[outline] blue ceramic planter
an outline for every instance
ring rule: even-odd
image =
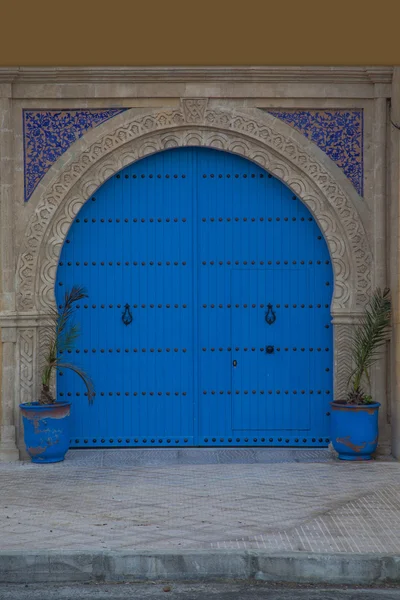
[[[331,402],[331,436],[333,447],[338,453],[340,459],[358,461],[367,460],[371,460],[371,454],[375,452],[378,442],[378,414],[380,403],[376,403],[365,405],[353,405],[337,402]]]
[[[71,403],[68,402],[56,403],[52,405],[40,405],[38,402],[29,404],[20,404],[20,407],[23,420],[24,432],[24,439],[27,451],[34,463],[48,463],[59,462],[64,460],[65,455],[69,448],[70,438],[69,431],[69,427]]]

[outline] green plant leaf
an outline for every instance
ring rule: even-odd
[[[391,306],[390,290],[386,288],[382,291],[379,287],[373,294],[370,299],[360,322],[355,331],[352,347],[352,358],[354,366],[349,376],[348,385],[350,385],[349,398],[353,398],[355,403],[365,403],[366,396],[360,387],[364,376],[370,386],[370,370],[372,366],[380,357],[380,351],[388,339],[390,334]]]
[[[71,363],[66,363],[58,362],[54,365],[56,370],[60,370],[65,369],[70,370],[77,374],[83,382],[86,388],[88,396],[88,400],[91,405],[93,403],[94,391],[94,386],[92,381],[88,375],[82,369],[75,365]]]
[[[81,286],[74,285],[70,290],[66,290],[64,297],[64,302],[59,311],[56,309],[52,309],[47,316],[48,320],[48,325],[52,332],[49,339],[47,352],[45,354],[41,378],[43,389],[49,389],[51,382],[53,372],[60,369],[60,365],[63,364],[65,369],[69,369],[76,373],[83,381],[87,390],[89,403],[92,403],[94,394],[94,387],[92,382],[86,373],[78,367],[69,363],[61,363],[59,358],[60,354],[72,350],[79,335],[79,325],[72,323],[76,303],[81,300],[88,297],[86,289]]]

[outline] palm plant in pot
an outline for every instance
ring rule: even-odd
[[[78,376],[84,384],[89,403],[93,403],[94,389],[93,384],[89,376],[80,368],[74,364],[61,360],[60,355],[72,349],[79,334],[79,326],[72,321],[77,302],[88,297],[84,287],[74,286],[65,292],[64,301],[59,311],[55,308],[49,319],[49,325],[50,333],[41,371],[41,392],[38,401],[20,404],[24,430],[24,439],[27,451],[34,463],[49,463],[62,461],[69,448],[69,418],[72,403],[67,401],[57,402],[51,390],[52,379],[56,371],[70,370]]]
[[[348,381],[348,390],[346,399],[336,400],[331,403],[331,436],[333,447],[338,453],[340,459],[349,460],[370,460],[377,447],[378,441],[378,413],[380,405],[370,394],[370,368],[380,359],[382,347],[386,344],[389,337],[391,316],[391,305],[390,290],[387,288],[382,291],[378,287],[372,295],[365,309],[360,322],[356,328],[351,349],[352,360],[351,371]]]

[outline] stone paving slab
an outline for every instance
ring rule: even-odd
[[[153,449],[149,450],[71,450],[62,464],[42,465],[27,463],[0,464],[0,546],[2,551],[109,551],[205,549],[216,551],[240,549],[278,552],[345,553],[356,554],[379,553],[400,554],[400,464],[389,459],[364,463],[351,463],[334,460],[328,450],[264,449],[210,449],[174,450]]]

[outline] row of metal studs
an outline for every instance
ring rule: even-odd
[[[264,393],[273,394],[273,390],[268,390],[265,392],[261,389],[258,393],[264,396]],[[298,390],[294,390],[290,393],[289,390],[284,390],[284,394],[292,393],[296,395]],[[238,395],[242,392],[237,389],[234,394]],[[250,392],[254,395],[257,394],[257,390],[253,390]],[[306,390],[302,390],[299,392],[303,395],[306,394]],[[323,393],[320,389],[315,392],[319,395]],[[245,395],[249,394],[249,390],[244,390],[243,392]],[[310,389],[308,393],[312,395],[315,391]],[[329,395],[331,391],[326,389],[325,394]],[[214,395],[218,392],[214,391],[210,391],[211,395]],[[281,390],[276,390],[275,393],[279,395],[281,392]],[[203,395],[207,395],[208,391],[203,391]],[[232,391],[227,391],[227,394],[230,395]],[[220,390],[219,394],[224,394],[224,392]]]
[[[262,395],[266,394],[273,395],[273,390],[260,390],[258,393]],[[139,392],[135,391],[136,392],[125,392],[124,395],[127,396],[133,395],[134,396],[138,396]],[[291,392],[289,390],[284,390],[283,393],[287,395],[291,393],[295,395],[298,393],[296,389]],[[163,392],[148,392],[150,396],[159,395],[157,396],[162,396]],[[188,392],[174,392],[173,395],[177,396],[181,395],[186,396]],[[105,396],[107,392],[94,393],[94,396],[98,395]],[[143,391],[140,393],[143,397],[147,395],[147,391]],[[209,392],[212,396],[218,393],[214,390]],[[235,395],[240,395],[241,391],[235,389]],[[315,393],[319,395],[323,393],[321,390],[316,390]],[[247,389],[242,392],[248,396],[249,392]],[[256,390],[250,391],[253,395],[258,394]],[[303,395],[307,392],[302,389],[299,393]],[[308,391],[310,395],[314,394],[314,389]],[[172,392],[164,392],[166,396],[170,396]],[[281,394],[281,390],[274,391],[277,395]],[[208,392],[205,389],[202,394],[207,396]],[[229,390],[225,394],[231,395],[233,391]],[[222,389],[218,394],[223,395],[225,392]],[[108,396],[113,396],[114,392],[108,392]],[[121,392],[115,392],[116,396],[121,396]],[[63,397],[66,393],[61,392],[59,397]],[[325,394],[329,395],[331,390],[326,390]],[[67,392],[67,396],[72,396],[72,392]],[[76,392],[75,396],[80,396],[80,392]]]
[[[100,309],[105,309],[106,305],[104,304],[99,305]],[[168,309],[173,305],[168,304],[164,305],[164,307]],[[135,304],[131,307],[136,309],[139,308],[138,304]],[[187,304],[182,304],[181,308],[187,309]],[[86,304],[82,307],[86,309],[90,308],[88,304]],[[155,304],[151,304],[150,303],[149,308],[155,308]],[[162,304],[158,304],[156,308],[163,308]],[[179,308],[179,304],[173,304],[174,308]],[[114,307],[121,308],[122,304],[118,304]],[[146,308],[146,304],[142,304],[140,308]],[[113,304],[109,304],[108,307],[110,308],[114,308]],[[77,310],[81,307],[78,303],[76,306]],[[91,307],[93,309],[97,307],[94,303]],[[60,303],[59,308],[62,308],[63,304],[62,306]]]
[[[280,437],[276,439],[279,443],[283,441],[281,437]],[[266,438],[260,438],[261,443],[262,442],[266,442]],[[318,442],[322,443],[324,441],[323,438],[319,438]],[[329,438],[325,438],[325,443],[329,443],[330,439]],[[274,442],[274,438],[269,438],[268,442]],[[243,441],[245,442],[249,442],[249,438],[244,438]],[[294,440],[297,444],[299,442],[299,438],[295,438]],[[209,438],[204,438],[204,442],[209,442]],[[217,440],[216,438],[212,438],[211,442],[216,442]],[[236,438],[235,442],[240,442],[241,440],[240,438]],[[258,440],[257,438],[253,438],[252,442],[257,442]],[[285,438],[285,442],[288,443],[290,442],[290,439]],[[315,443],[317,439],[313,437],[311,441]],[[229,442],[233,442],[232,438],[228,438],[227,441]],[[219,442],[224,442],[224,438],[220,438]],[[307,438],[303,438],[303,443],[307,442]]]
[[[172,176],[169,174],[163,174],[165,175],[159,174],[156,175],[152,174],[145,174],[143,173],[139,175],[143,179],[147,177],[151,179],[154,178],[160,179],[164,177],[168,179]],[[253,178],[259,177],[260,178],[264,178],[264,174],[255,175],[254,173],[249,175],[247,174],[234,174],[233,178],[239,178],[241,175],[244,179],[248,177]],[[217,178],[223,178],[224,175],[219,173],[217,177],[214,173],[208,175],[211,178],[219,177]],[[139,178],[138,174],[133,174],[130,176],[134,179]],[[129,180],[130,175],[125,173],[124,178]],[[172,177],[175,179],[179,178],[179,174],[174,174]],[[120,180],[121,174],[117,174],[115,177]],[[225,174],[226,178],[230,178],[232,174]],[[272,174],[267,174],[268,178],[272,178]],[[186,174],[182,174],[181,177],[186,178]],[[203,178],[207,178],[207,174],[203,174]]]
[[[245,260],[241,262],[236,260],[232,261],[228,260],[226,263],[227,265],[234,264],[236,265],[243,264],[245,265],[250,264],[254,265],[258,263],[254,260],[248,261]],[[315,264],[319,265],[324,263],[321,261],[315,261],[314,263],[310,259],[308,262],[303,260],[299,261],[295,260],[290,263],[296,265],[297,264],[305,265],[306,264]],[[202,265],[206,265],[208,264],[212,265],[217,264],[221,266],[224,265],[224,261],[216,261],[212,260],[207,263],[207,261],[202,261]],[[290,264],[288,260],[282,261],[278,260],[274,263],[278,265],[283,264],[287,265]],[[273,261],[270,260],[266,261],[260,261],[261,265],[265,264],[272,265]],[[330,264],[330,261],[326,260],[324,264]]]
[[[242,351],[246,352],[250,350],[250,351],[254,352],[258,350],[254,347],[250,348],[244,347],[245,348],[236,347],[233,349],[237,352]],[[221,352],[226,351],[231,353],[232,349],[230,346],[225,349],[220,347],[217,349],[213,347],[208,350],[212,352],[218,351]],[[173,351],[169,348],[164,349],[160,348],[157,348],[158,353],[162,353],[163,351],[168,352]],[[137,348],[133,348],[133,353],[138,353],[140,350]],[[150,348],[149,352],[153,353],[157,351],[155,348]],[[125,348],[124,350],[125,354],[130,352],[130,348]],[[259,352],[264,352],[266,348],[263,347],[259,348]],[[94,348],[90,351],[93,353],[97,353],[97,349]],[[147,352],[147,348],[142,348],[141,351],[143,353]],[[179,352],[179,348],[175,348],[172,350],[176,353]],[[100,353],[105,353],[106,351],[104,348],[100,349]],[[83,349],[83,353],[88,353],[90,349]],[[118,353],[123,351],[119,348],[114,350]],[[73,353],[72,349],[65,351],[69,354]],[[296,352],[298,350],[297,347],[293,347],[292,351]],[[76,348],[75,353],[79,354],[81,350]],[[186,354],[187,349],[183,347],[182,352]],[[107,350],[110,354],[114,351],[112,348]],[[279,347],[275,349],[278,353],[282,349]],[[287,352],[290,350],[287,346],[283,350]],[[299,350],[304,353],[306,350],[304,347]],[[309,348],[308,351],[313,353],[314,349],[313,348]],[[206,352],[208,349],[203,347],[201,351]],[[323,350],[320,348],[316,348],[317,353]],[[60,350],[59,354],[63,354],[65,352]],[[325,351],[328,352],[330,348],[325,348]]]
[[[150,396],[158,395],[159,396],[163,395],[163,393],[167,396],[175,395],[176,396],[183,395],[181,396],[186,396],[188,392],[172,392],[150,392],[149,393]],[[127,396],[133,395],[134,396],[138,396],[140,392],[134,391],[136,392],[125,392],[124,395]],[[69,397],[73,395],[71,391],[66,394],[62,391],[58,396],[62,397],[66,395]],[[99,395],[103,397],[106,395],[106,392],[95,392],[93,396]],[[108,396],[113,396],[114,392],[108,392]],[[121,396],[121,392],[115,392],[116,396]],[[146,396],[147,392],[141,392],[141,395]],[[76,392],[75,395],[80,396],[80,392]],[[87,393],[84,394],[87,395]]]
[[[156,222],[161,223],[164,219],[167,223],[172,222],[176,223],[180,220],[176,217],[172,218],[167,217],[166,219],[159,218],[155,219],[153,218],[149,218],[148,221],[152,223],[158,221]],[[140,218],[132,218],[132,222],[136,223],[138,222],[145,223],[147,219],[143,218],[139,219]],[[115,221],[117,223],[123,222],[125,223],[129,223],[131,219],[125,218],[122,221],[121,218],[116,218]],[[78,218],[74,220],[77,223],[83,222],[84,223],[88,223],[90,219],[86,218],[82,219]],[[106,218],[102,218],[98,221],[105,224]],[[90,223],[96,223],[98,219],[92,218]],[[107,221],[112,224],[113,218],[108,218]],[[186,222],[188,218],[181,218],[182,222]]]
[[[254,217],[233,217],[235,218],[229,217],[217,217],[219,218],[211,217],[207,218],[202,216],[202,222],[207,222],[207,220],[211,222],[222,222],[226,219],[227,222],[239,222],[241,219],[245,222],[256,222],[258,218]],[[311,222],[315,220],[311,217],[305,218],[307,217],[291,217],[291,221],[295,222],[298,220],[302,222],[308,221]],[[266,221],[269,222],[273,222],[273,217],[259,217],[260,222]],[[283,220],[285,222],[289,222],[289,217],[275,217],[275,220],[279,222],[279,221]]]
[[[80,266],[81,264],[84,266],[105,266],[107,265],[112,266],[114,265],[119,266],[123,265],[128,266],[155,266],[153,265],[161,266],[164,264],[167,266],[173,265],[178,267],[180,263],[185,267],[187,263],[186,261],[179,262],[179,261],[154,261],[145,262],[147,261],[107,261],[92,261],[90,264],[88,260],[81,263],[80,261],[76,261],[74,266]],[[229,265],[233,264],[237,265],[242,264],[246,265],[249,264],[254,265],[258,264],[258,261],[253,260],[249,261],[245,260],[241,262],[236,260],[234,261],[229,260],[225,262],[223,261],[216,261],[212,260],[210,261],[201,261],[202,266],[208,264],[212,265],[217,264],[221,266],[225,264]],[[324,264],[331,264],[328,260],[323,262],[319,260],[314,262],[310,260],[308,261],[300,260],[302,261],[292,261],[292,264],[310,265],[315,264],[319,265]],[[59,266],[73,266],[73,262],[68,260],[67,264],[60,260]],[[277,260],[274,264],[281,265],[279,264],[289,265],[289,261],[285,260],[283,261]],[[259,261],[260,265],[269,264],[267,265],[272,265],[273,261],[269,260],[267,261]]]
[[[250,349],[253,353],[254,352],[258,350],[254,347],[250,348],[244,347],[245,348],[235,347],[234,350],[237,351],[243,350],[242,351],[246,352]],[[230,352],[233,348],[227,346],[226,351]],[[300,348],[301,353],[307,350],[304,347]],[[262,352],[266,349],[263,347],[259,347],[260,352]],[[216,351],[216,348],[211,347],[213,348],[208,349],[212,352]],[[320,348],[316,348],[317,353],[322,351],[322,349]],[[202,351],[205,352],[207,351],[207,348],[202,347]],[[277,347],[275,351],[281,351],[281,347]],[[283,351],[289,351],[289,347],[285,347]],[[217,350],[221,352],[225,349],[220,347],[220,348]],[[293,351],[297,351],[297,347],[293,347],[292,349]],[[314,351],[314,348],[309,348],[309,351],[312,352]],[[330,348],[325,348],[325,351],[328,352]]]
[[[169,309],[172,305],[168,304],[164,305],[158,303],[157,307],[153,304],[147,306],[152,309],[154,308],[165,308]],[[106,308],[106,304],[102,304],[98,306],[95,303],[90,306],[94,309],[98,307],[102,309]],[[209,308],[213,309],[217,306],[213,304],[209,305],[203,304],[201,308]],[[219,303],[218,308],[226,308],[230,309],[232,306],[230,303],[225,306]],[[248,308],[247,304],[240,305],[235,303],[234,308]],[[308,308],[322,308],[322,305],[318,304],[319,305],[309,305]],[[138,304],[135,304],[131,307],[135,309],[139,308]],[[258,308],[258,305],[252,304],[250,308]],[[177,303],[172,306],[176,309],[180,307]],[[115,308],[121,308],[122,304],[117,304]],[[146,308],[146,304],[141,304],[140,308]],[[183,304],[180,308],[187,308],[187,304]],[[260,304],[259,307],[261,308],[265,308],[265,304]],[[293,304],[291,308],[297,308],[297,304]],[[303,303],[299,308],[307,308]],[[85,310],[86,309],[90,308],[89,305],[84,305]],[[115,306],[110,303],[109,308],[113,308]],[[284,308],[289,308],[289,305],[285,304]],[[329,305],[325,304],[324,308],[329,308]],[[278,303],[275,307],[279,308],[281,307]],[[62,308],[61,303],[58,308]],[[80,305],[77,305],[77,308],[80,308]]]
[[[209,174],[209,177],[212,178],[216,177],[216,175],[212,173],[213,174]],[[248,177],[248,174],[243,174],[241,175],[244,179]],[[250,176],[251,178],[255,178],[258,176],[255,174],[251,174]],[[235,174],[233,178],[239,178],[240,176],[239,174]],[[259,174],[258,177],[260,178],[264,178],[264,174]],[[218,178],[223,178],[223,174],[218,174]],[[226,177],[229,178],[231,177],[231,174],[225,174]],[[267,174],[268,178],[272,178],[272,174]],[[207,178],[207,174],[203,174],[203,178]]]
[[[259,438],[253,438],[253,440],[249,440],[249,438],[244,438],[243,441],[247,443],[250,441],[257,443]],[[140,439],[135,438],[133,443],[140,443]],[[123,442],[122,438],[118,438],[117,440],[118,444]],[[231,443],[234,440],[231,438],[227,438],[227,442]],[[264,438],[260,438],[260,442],[266,442],[266,438],[262,437]],[[269,438],[268,442],[270,443],[274,442],[274,438]],[[165,441],[161,438],[157,440],[160,444]],[[317,442],[322,443],[324,440],[323,438],[319,438]],[[131,442],[130,438],[126,438],[126,444]],[[302,442],[307,444],[307,438],[303,438]],[[97,438],[92,438],[93,443],[97,443]],[[142,443],[147,443],[147,438],[142,439]],[[152,443],[156,443],[156,440],[154,438],[149,441]],[[204,438],[204,442],[207,443],[209,442],[209,438]],[[220,438],[219,441],[221,443],[225,442],[224,438]],[[299,438],[295,438],[294,441],[295,443],[299,443]],[[317,439],[312,437],[311,442],[315,443]],[[283,442],[282,438],[277,438],[277,442]],[[212,438],[211,441],[215,443],[217,440],[217,438]],[[85,443],[89,443],[89,439],[84,439],[83,442]],[[236,438],[235,442],[239,442],[242,440],[240,438]],[[286,438],[284,443],[289,443],[290,439]],[[109,441],[110,443],[114,443],[114,439],[110,438]],[[330,442],[330,438],[325,438],[326,443]],[[100,443],[105,443],[106,441],[103,437]],[[188,438],[184,438],[184,443],[188,443]],[[75,443],[80,443],[80,439],[75,439]],[[179,445],[180,441],[175,439],[175,443]],[[172,439],[167,439],[166,442],[171,443]],[[70,443],[74,442],[71,438]]]
[[[172,307],[179,308],[180,306],[179,304],[173,304],[175,305],[167,304],[164,305],[160,304],[157,305],[153,304],[148,305],[144,304],[139,305],[134,303],[131,307],[135,309],[140,308],[146,308],[147,305],[150,309],[157,308],[162,308],[164,307],[168,309]],[[106,304],[102,304],[98,306],[96,304],[92,304],[91,307],[87,304],[82,307],[86,309],[90,308],[94,309],[98,307],[102,309],[106,308]],[[234,306],[236,308],[247,308],[250,306],[246,304],[241,305],[236,303]],[[206,308],[208,307],[212,309],[217,306],[213,304],[208,305],[203,303],[202,308]],[[322,304],[318,304],[314,306],[309,304],[308,308],[322,308]],[[257,304],[252,304],[250,308],[258,308]],[[230,303],[224,307],[230,309],[232,306]],[[306,308],[306,304],[301,304],[299,308]],[[297,304],[293,304],[291,308],[296,308],[299,306]],[[181,308],[187,308],[187,304],[182,304]],[[225,305],[219,304],[218,308],[222,309]],[[260,304],[259,307],[261,308],[265,308],[265,304]],[[274,306],[279,309],[281,306],[279,303]],[[121,308],[122,304],[118,304],[114,307]],[[285,304],[283,308],[289,308],[289,304]],[[329,308],[329,304],[325,304],[323,308]],[[108,307],[110,308],[114,308],[113,304],[109,304]],[[80,305],[76,305],[76,308],[80,308]],[[62,308],[61,303],[58,308]]]
[[[187,437],[183,440],[186,444],[189,441]],[[119,438],[117,443],[122,443],[123,439]],[[126,442],[126,443],[130,443],[132,441],[128,438],[127,437]],[[147,443],[147,438],[146,438],[142,440],[142,443]],[[135,438],[134,441],[135,443],[139,443],[139,439]],[[75,439],[75,443],[80,443],[80,439]],[[115,443],[113,439],[109,439],[110,444],[111,443]],[[97,439],[93,438],[92,442],[97,443]],[[89,442],[87,439],[83,439],[84,443],[88,443]],[[164,440],[160,439],[157,441],[162,444]],[[105,443],[106,441],[105,439],[101,439],[101,443]],[[151,443],[155,443],[156,441],[155,439],[151,439]],[[167,439],[166,441],[167,443],[171,443],[171,439]],[[175,440],[176,445],[177,444],[181,443],[180,442],[179,440]],[[71,438],[70,443],[74,442]]]
[[[315,305],[309,304],[307,308],[322,308],[322,304],[317,304]],[[243,304],[244,305],[236,304],[234,306],[236,308],[242,308],[240,307],[246,308],[250,307],[247,303]],[[207,305],[206,303],[201,306],[204,308],[211,307],[209,308],[214,308],[217,306],[214,304]],[[302,308],[306,308],[305,304],[298,305],[294,304],[290,307],[295,308],[299,307]],[[251,304],[251,307],[252,308],[258,308],[258,304]],[[276,304],[271,307],[281,308],[281,304]],[[260,303],[259,307],[263,309],[266,305]],[[289,304],[285,304],[282,308],[290,308]],[[220,304],[219,303],[218,308],[224,308],[224,305]],[[231,308],[232,305],[227,303],[226,308]],[[329,304],[325,304],[324,307],[329,308]]]
[[[154,261],[149,261],[147,264],[144,260],[140,263],[137,261],[132,261],[131,263],[128,261],[124,261],[124,265],[127,266],[131,265],[136,266],[148,266],[146,265],[153,266],[156,264]],[[123,264],[120,260],[116,262],[110,261],[107,263],[105,261],[102,261],[97,264],[101,266],[106,266],[106,263],[110,266],[117,265],[115,266],[120,266]],[[180,263],[177,261],[165,261],[165,265],[169,266],[173,264],[174,266],[178,266]],[[84,266],[89,266],[89,261],[82,262],[78,261],[74,263],[77,266],[83,265]],[[66,263],[66,265],[62,262],[59,263],[59,266],[71,266],[74,264],[70,261]],[[97,265],[96,261],[92,261],[91,263],[92,267]],[[157,266],[162,266],[162,261],[157,261]],[[181,265],[186,266],[187,262],[186,261],[182,261]]]
[[[144,223],[148,222],[153,223],[171,222],[178,223],[180,219],[176,217],[157,218],[151,217],[147,219],[143,217],[139,218],[138,217],[130,218],[125,217],[122,219],[119,217],[114,219],[110,217],[97,219],[93,217],[92,219],[86,218],[82,219],[78,218],[75,219],[75,223],[94,223],[98,222],[103,223],[107,222],[126,223],[132,222],[135,223]],[[272,222],[274,217],[265,217],[260,217],[207,217],[202,217],[200,222],[224,222],[225,220],[228,222],[238,222],[241,220],[244,222],[254,222],[258,221],[263,222],[265,221]],[[307,221],[311,222],[315,219],[311,217],[291,217],[292,222],[296,222],[298,219],[301,223]],[[275,221],[281,221],[288,222],[290,217],[275,217]],[[181,218],[181,222],[187,222],[187,218]]]

